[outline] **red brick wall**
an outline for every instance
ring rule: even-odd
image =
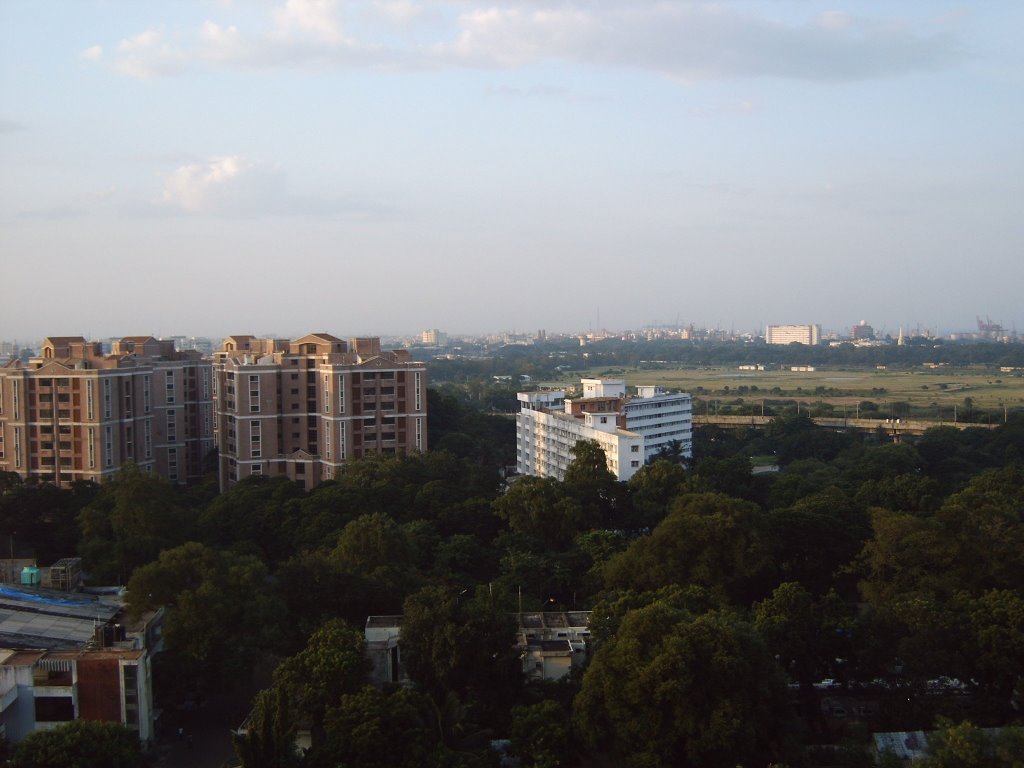
[[[121,722],[121,696],[119,663],[117,659],[79,659],[77,663],[78,673],[78,687],[79,715],[80,719],[116,722]]]

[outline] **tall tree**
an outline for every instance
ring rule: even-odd
[[[450,691],[464,700],[471,699],[479,703],[482,712],[493,714],[515,699],[522,684],[520,660],[515,645],[515,626],[511,617],[490,607],[485,597],[477,597],[457,588],[429,586],[412,595],[405,601],[401,633],[401,649],[410,677],[436,701],[443,701]]]
[[[291,708],[286,694],[282,688],[274,687],[260,691],[256,696],[251,713],[245,725],[245,733],[232,733],[232,741],[236,755],[240,760],[241,768],[298,768],[300,760],[295,741],[296,729],[295,714]]]
[[[331,620],[314,633],[303,650],[282,662],[273,673],[274,687],[284,691],[291,706],[309,720],[315,743],[322,738],[324,721],[328,708],[336,704],[342,694],[355,692],[361,689],[366,680],[370,665],[365,654],[365,641],[362,633],[339,620]]]
[[[162,552],[157,560],[136,570],[129,582],[127,596],[129,611],[134,614],[163,605],[167,606],[165,640],[168,652],[174,659],[174,681],[198,688],[227,685],[245,678],[259,655],[275,645],[277,640],[277,622],[284,611],[271,589],[266,568],[257,557],[212,550],[196,542]]]
[[[585,674],[583,686],[574,703],[574,726],[589,750],[602,753],[619,765],[732,768],[738,764],[762,765],[783,755],[789,731],[787,699],[782,674],[754,629],[730,613],[712,612],[699,617],[659,602],[627,613],[615,635],[598,649]]]
[[[118,724],[86,720],[76,720],[52,729],[31,733],[16,745],[9,765],[13,768],[97,768],[145,768],[149,762],[141,751],[138,735]]]
[[[768,550],[765,541],[763,516],[754,504],[719,494],[686,494],[673,502],[670,513],[649,536],[637,540],[624,552],[608,561],[605,571],[607,586],[645,591],[655,590],[670,584],[694,584],[716,590],[735,599],[745,596],[752,587],[753,578],[766,566]]]
[[[82,537],[80,547],[87,568],[95,581],[126,583],[135,569],[156,559],[161,551],[175,546],[187,540],[194,522],[192,512],[180,506],[174,487],[157,475],[142,472],[134,463],[124,465],[115,477],[102,485],[99,494],[79,515]]]

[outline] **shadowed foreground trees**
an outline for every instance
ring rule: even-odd
[[[754,504],[720,494],[684,494],[673,502],[669,515],[646,537],[637,540],[624,552],[612,558],[604,568],[608,587],[647,591],[673,584],[696,584],[735,599],[751,590],[752,580],[768,563],[768,549],[765,541],[763,516]]]
[[[29,735],[16,745],[12,759],[8,765],[12,768],[112,768],[144,768],[151,763],[142,753],[137,734],[117,724],[84,720],[76,720],[50,730],[36,732]]]
[[[164,604],[167,608],[165,639],[172,674],[166,680],[175,686],[190,685],[197,689],[235,683],[247,676],[256,658],[278,642],[277,617],[284,612],[269,583],[266,567],[257,557],[210,549],[194,541],[161,553],[158,559],[136,570],[128,585],[128,609],[134,616]]]
[[[485,721],[490,719],[511,701],[516,699],[522,684],[520,659],[515,644],[515,624],[510,616],[489,606],[486,599],[469,594],[468,590],[444,587],[427,587],[409,597],[404,604],[402,630],[402,652],[410,677],[437,702],[443,702],[449,693],[455,693],[462,702],[472,702]]]
[[[660,602],[627,613],[616,633],[595,654],[574,703],[574,726],[591,753],[606,756],[605,764],[653,768],[657,766],[728,768],[765,765],[783,755],[790,727],[787,721],[788,703],[782,675],[764,644],[752,627],[728,612],[714,611],[698,616]]]

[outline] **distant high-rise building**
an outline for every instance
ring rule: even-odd
[[[425,365],[413,362],[407,350],[381,350],[379,337],[355,338],[347,342],[325,333],[315,333],[293,341],[242,336],[229,336],[214,357],[215,428],[221,489],[252,475],[282,475],[303,483],[308,489],[331,477],[350,460],[376,453],[404,453],[427,449],[427,402]]]
[[[437,329],[430,329],[422,331],[421,335],[421,343],[428,346],[445,346],[447,343],[447,334]]]
[[[176,352],[172,341],[160,341],[148,336],[132,336],[113,341],[111,355],[102,354],[100,342],[89,342],[80,337],[50,337],[44,340],[40,357],[31,358],[27,364],[15,358],[0,369],[0,469],[60,485],[79,480],[100,480],[117,472],[126,462],[133,462],[147,472],[154,472],[177,484],[201,478],[204,461],[214,447],[212,425],[211,366],[196,352]]]
[[[817,324],[797,325],[768,325],[766,331],[766,343],[784,345],[796,342],[807,345],[817,345],[821,337],[821,326]]]
[[[873,327],[867,324],[863,319],[859,324],[853,326],[851,335],[853,340],[857,341],[862,340],[869,340],[874,338],[874,331]]]

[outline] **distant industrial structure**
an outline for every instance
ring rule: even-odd
[[[685,393],[667,393],[657,386],[640,386],[635,396],[627,397],[625,382],[621,380],[582,379],[583,398],[567,398],[564,390],[517,393],[521,411],[517,415],[517,470],[520,474],[552,477],[561,480],[573,458],[572,450],[579,440],[594,440],[604,449],[609,470],[619,481],[627,480],[661,451],[677,446],[681,457],[689,458],[692,454],[692,397]]]
[[[765,339],[767,344],[782,345],[797,343],[814,346],[821,341],[821,326],[817,324],[791,325],[767,325]]]

